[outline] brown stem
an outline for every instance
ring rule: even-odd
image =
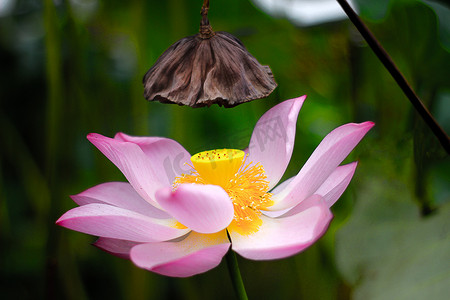
[[[409,84],[406,79],[397,67],[389,55],[377,40],[371,32],[351,7],[346,0],[337,0],[349,18],[369,45],[378,58],[383,64],[400,87],[416,110],[437,138],[446,152],[450,154],[450,138],[440,126],[416,94]]]
[[[200,34],[200,38],[204,39],[208,39],[215,35],[215,34],[210,25],[208,17],[209,5],[209,0],[204,0],[201,12],[202,19],[200,25],[200,31],[199,29]]]

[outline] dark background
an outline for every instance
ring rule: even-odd
[[[326,235],[315,245],[299,255],[283,260],[262,262],[239,259],[243,279],[250,299],[444,299],[450,294],[450,220],[449,157],[349,21],[335,21],[307,27],[297,27],[284,18],[273,18],[247,0],[212,0],[209,17],[214,30],[225,30],[238,37],[261,63],[270,65],[279,86],[270,97],[227,109],[216,106],[199,109],[149,102],[143,98],[142,77],[162,52],[178,39],[197,33],[202,1],[84,0],[0,0],[0,294],[7,299],[228,299],[234,295],[225,264],[204,274],[185,279],[166,278],[137,268],[130,262],[107,254],[90,245],[94,237],[57,227],[54,223],[59,216],[75,205],[69,197],[102,182],[124,179],[122,174],[84,138],[90,131],[112,136],[119,131],[134,135],[162,136],[176,139],[192,153],[219,147],[243,148],[247,146],[254,124],[265,111],[283,100],[307,94],[307,99],[299,116],[294,154],[284,178],[295,175],[323,137],[337,126],[351,122],[374,121],[376,125],[347,160],[360,162],[350,187],[332,209],[335,217]],[[358,0],[360,15],[390,54],[415,90],[447,132],[450,132],[450,16],[447,2]]]

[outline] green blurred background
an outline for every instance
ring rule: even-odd
[[[142,77],[164,50],[177,40],[198,31],[201,0],[131,1],[109,0],[0,0],[0,295],[6,299],[232,299],[234,295],[224,262],[214,270],[188,279],[167,278],[137,268],[131,262],[114,257],[91,246],[94,237],[57,227],[54,223],[66,210],[76,206],[69,197],[99,183],[124,179],[122,174],[84,138],[90,131],[112,136],[119,131],[134,135],[162,136],[176,139],[192,153],[218,147],[243,148],[247,146],[254,124],[265,111],[283,100],[307,94],[308,98],[299,116],[294,154],[284,178],[294,176],[324,136],[335,127],[349,122],[374,121],[376,125],[346,161],[360,160],[360,164],[349,188],[332,209],[335,217],[327,233],[317,244],[300,254],[284,260],[262,262],[239,259],[242,275],[250,299],[447,299],[450,294],[450,158],[348,20],[300,28],[283,18],[273,18],[246,0],[212,0],[209,16],[213,29],[227,31],[238,37],[261,63],[270,65],[279,86],[269,98],[250,102],[231,109],[216,107],[195,109],[145,101],[143,97]],[[373,31],[445,130],[450,133],[450,14],[447,2],[358,0],[360,15]]]

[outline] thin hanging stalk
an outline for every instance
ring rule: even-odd
[[[211,1],[207,0],[205,0],[203,1],[202,12],[205,10],[206,10],[206,15],[209,9],[209,2]]]
[[[383,64],[397,83],[416,110],[437,138],[447,153],[450,154],[450,138],[445,132],[434,118],[429,111],[416,94],[406,79],[397,67],[389,55],[374,36],[368,28],[351,7],[346,0],[337,0],[349,18],[366,41],[378,58]]]
[[[209,22],[208,16],[209,6],[209,0],[204,0],[203,7],[202,5],[201,11],[202,21],[201,19],[199,34],[200,32],[200,37],[203,39],[207,39],[211,38],[215,34]]]

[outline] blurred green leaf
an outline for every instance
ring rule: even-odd
[[[367,18],[374,20],[378,20],[384,18],[387,12],[390,3],[394,1],[390,0],[380,0],[376,1],[368,0],[355,0],[356,3],[358,8],[359,13],[362,17]]]
[[[368,0],[354,0],[356,1],[359,13],[363,18],[373,21],[381,22],[387,15],[393,6],[414,5],[425,4],[432,9],[434,14],[438,17],[439,21],[436,27],[438,29],[440,40],[447,51],[450,51],[450,9],[449,2],[445,0],[440,1],[420,0],[380,0],[376,1]],[[415,33],[415,31],[411,29],[410,33]],[[430,39],[427,41],[434,41],[434,39]],[[396,29],[394,26],[392,29]],[[406,30],[404,33],[407,34]]]
[[[401,182],[394,180],[387,181],[381,177],[372,177],[369,182],[364,182],[364,186],[358,194],[358,201],[349,222],[339,231],[336,237],[337,242],[336,251],[338,267],[348,282],[355,286],[354,298],[367,300],[376,299],[445,299],[450,293],[450,202],[443,206],[435,213],[427,217],[421,217],[418,210],[413,203],[407,187]]]
[[[441,41],[447,51],[450,51],[450,4],[447,0],[446,2],[442,1],[423,1],[433,8],[435,12],[439,19],[439,32]]]

